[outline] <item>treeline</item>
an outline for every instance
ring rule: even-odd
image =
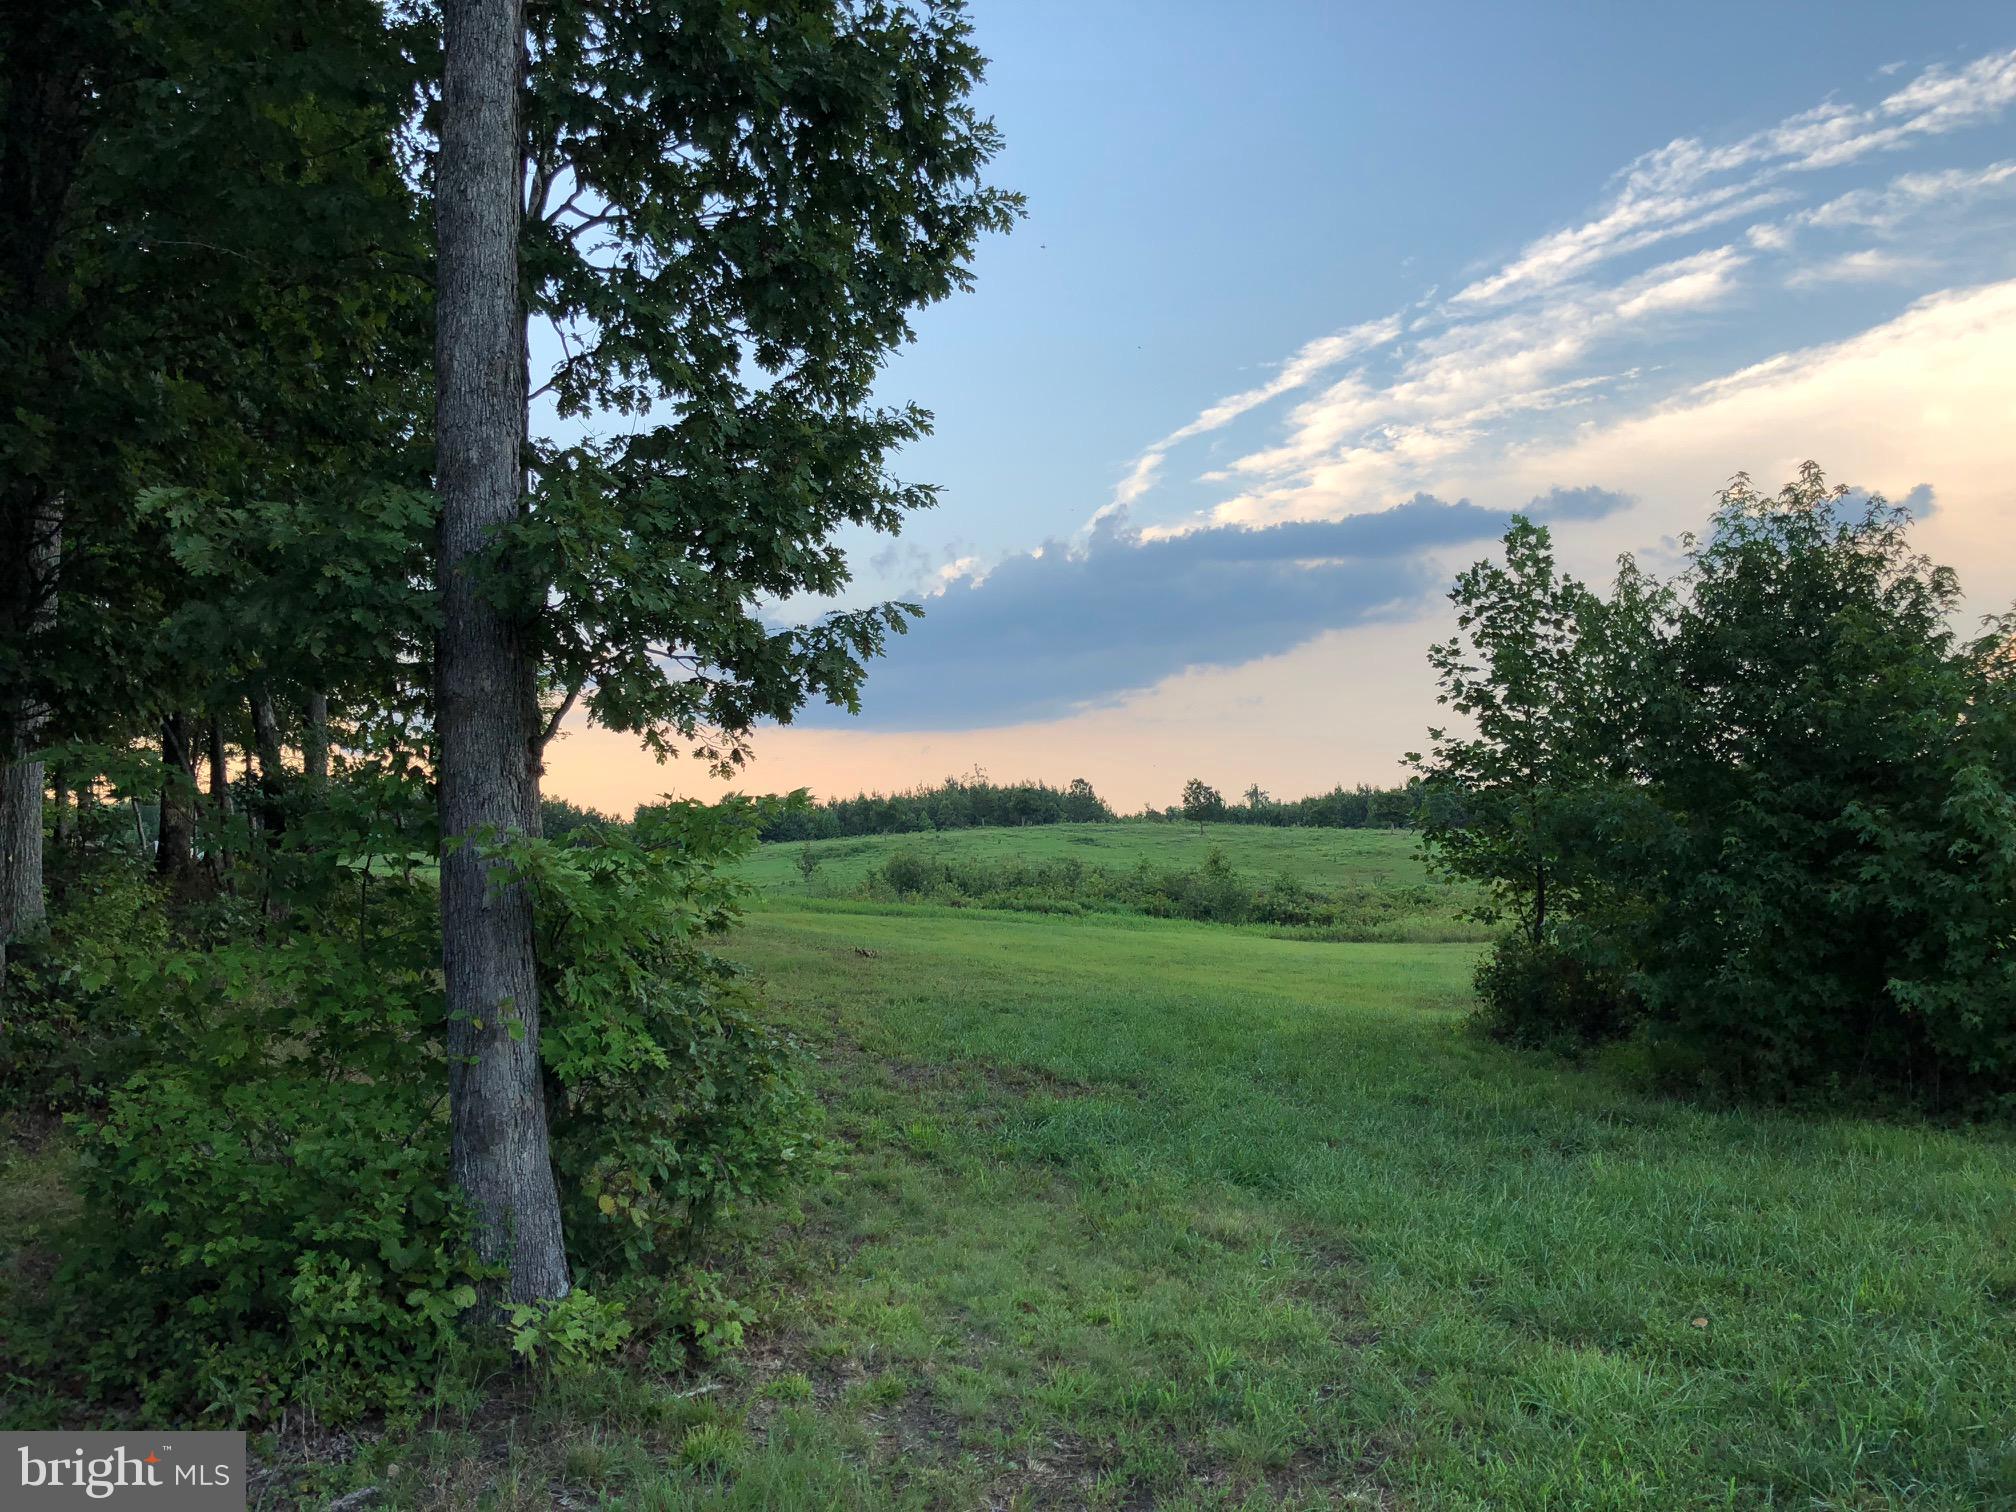
[[[1386,788],[1362,784],[1349,788],[1339,785],[1325,793],[1289,800],[1276,799],[1254,784],[1235,802],[1227,802],[1222,792],[1194,778],[1186,786],[1178,802],[1144,816],[1167,822],[1220,823],[1289,827],[1366,828],[1399,828],[1416,824],[1422,796],[1415,784]]]
[[[1121,818],[1082,776],[1061,789],[1042,782],[994,783],[979,773],[893,794],[865,793],[849,798],[820,801],[780,812],[765,824],[762,840],[796,842],[858,836],[915,833],[985,827],[1114,822]],[[1295,800],[1276,800],[1255,787],[1235,806],[1207,787],[1201,806],[1187,789],[1184,800],[1164,808],[1147,808],[1132,818],[1153,822],[1200,822],[1338,828],[1392,828],[1414,824],[1421,795],[1415,787],[1339,786],[1329,792]]]
[[[1085,778],[1075,778],[1063,789],[1041,782],[996,783],[977,773],[966,777],[949,777],[939,784],[886,795],[877,793],[811,803],[784,811],[766,823],[762,837],[766,841],[794,841],[988,827],[1110,822],[1116,815]]]
[[[982,64],[956,0],[918,10],[815,0],[787,9],[205,1],[204,5],[16,5],[0,53],[0,876],[0,1098],[69,1120],[81,1145],[74,1240],[38,1318],[0,1318],[0,1377],[34,1381],[77,1422],[91,1397],[206,1426],[408,1413],[462,1361],[484,1379],[510,1319],[521,1356],[560,1364],[629,1344],[663,1368],[734,1337],[741,1311],[686,1265],[725,1208],[776,1189],[813,1149],[791,1050],[761,1021],[744,978],[699,947],[735,918],[721,866],[754,841],[758,805],[656,805],[626,823],[540,837],[542,753],[571,714],[732,771],[756,726],[819,698],[848,706],[904,605],[875,605],[780,629],[769,606],[844,591],[848,530],[892,531],[932,493],[890,471],[929,413],[876,401],[877,377],[919,310],[965,287],[979,238],[1010,226],[1020,202],[986,182],[999,137],[970,101]],[[540,435],[531,415],[628,417]]]
[[[1429,809],[1425,838],[1445,869],[1488,890],[1486,914],[1509,929],[1477,979],[1488,1025],[1505,1039],[1558,1045],[1635,1037],[1668,1083],[1770,1095],[1882,1095],[1920,1104],[1989,1110],[2016,1107],[2016,648],[2016,618],[2003,616],[1961,639],[1959,580],[1912,549],[1904,511],[1829,487],[1812,463],[1776,497],[1734,482],[1674,582],[1660,582],[1626,557],[1607,596],[1557,571],[1547,530],[1519,520],[1505,538],[1504,560],[1476,563],[1451,592],[1463,635],[1432,651],[1446,705],[1467,724],[1433,731],[1429,753],[1413,758],[1427,792],[1453,799],[1461,810]]]

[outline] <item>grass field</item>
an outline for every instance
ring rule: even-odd
[[[855,1507],[1972,1508],[2016,1506],[2016,1141],[2006,1132],[1706,1109],[1635,1092],[1625,1066],[1575,1068],[1501,1051],[1462,1029],[1476,945],[1316,944],[1206,924],[798,902],[767,854],[754,864],[771,897],[732,945],[814,1053],[841,1162],[795,1209],[748,1215],[738,1286],[761,1307],[746,1350],[695,1380],[610,1371],[504,1410],[438,1416],[424,1434],[372,1441],[310,1484],[381,1487],[380,1507]],[[1226,831],[1222,843],[1306,844],[1311,867],[1409,866],[1401,837]],[[1074,844],[1034,829],[971,839],[989,845]],[[1159,845],[1195,844],[1194,832],[1140,828]]]
[[[1287,872],[1303,884],[1321,887],[1412,884],[1428,880],[1416,836],[1410,831],[1209,825],[1201,835],[1195,825],[1127,822],[960,830],[817,841],[810,847],[819,864],[809,891],[814,895],[843,892],[859,885],[871,871],[901,850],[916,850],[941,859],[1053,861],[1070,857],[1109,870],[1129,870],[1144,860],[1158,871],[1196,868],[1216,846],[1242,871],[1264,880]],[[744,868],[744,876],[765,893],[804,895],[807,891],[799,866],[802,844],[780,843],[763,846]]]

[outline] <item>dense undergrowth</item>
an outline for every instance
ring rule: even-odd
[[[450,1180],[438,894],[379,860],[368,827],[337,837],[340,803],[278,843],[218,854],[206,885],[166,888],[122,848],[100,842],[61,857],[50,930],[12,952],[0,1036],[0,1113],[67,1130],[75,1211],[50,1245],[60,1260],[31,1297],[7,1297],[0,1346],[8,1422],[43,1427],[88,1413],[134,1411],[143,1421],[257,1424],[282,1416],[341,1425],[368,1414],[408,1419],[452,1377],[506,1346],[558,1368],[621,1349],[670,1370],[736,1342],[748,1311],[703,1268],[709,1235],[736,1205],[774,1193],[821,1158],[815,1107],[802,1087],[797,1050],[759,1012],[746,975],[709,948],[735,918],[740,892],[717,868],[753,842],[753,809],[666,804],[623,832],[515,842],[498,853],[534,897],[540,924],[545,1091],[576,1291],[549,1309],[513,1309],[508,1330],[469,1326],[491,1272],[475,1259],[466,1212]]]
[[[1143,857],[1131,869],[1104,867],[1069,856],[1053,859],[985,859],[902,849],[870,871],[855,893],[865,899],[993,908],[1040,914],[1124,913],[1222,924],[1268,926],[1291,937],[1360,941],[1413,939],[1459,941],[1483,937],[1477,928],[1458,919],[1451,888],[1423,882],[1318,886],[1285,870],[1265,880],[1240,872],[1217,845],[1192,867],[1156,867]]]

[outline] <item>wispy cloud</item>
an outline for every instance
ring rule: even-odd
[[[1488,318],[1458,322],[1423,337],[1394,373],[1381,383],[1350,376],[1291,411],[1283,442],[1240,457],[1218,476],[1247,481],[1247,490],[1215,507],[1210,518],[1220,522],[1306,517],[1329,511],[1357,485],[1389,488],[1399,480],[1394,468],[1442,461],[1471,444],[1482,429],[1515,415],[1580,406],[1606,385],[1630,373],[1575,371],[1621,332],[1711,307],[1727,298],[1748,258],[1726,245],[1658,266],[1611,288],[1585,289]]]
[[[1154,485],[1166,454],[1181,442],[1219,429],[1251,411],[1286,394],[1304,388],[1321,374],[1359,355],[1396,340],[1402,330],[1398,314],[1361,323],[1309,342],[1283,362],[1269,381],[1221,399],[1144,450],[1115,489],[1111,501],[1093,516],[1094,522],[1134,503]]]
[[[1785,175],[1841,166],[1868,155],[1995,120],[2016,98],[2016,50],[1984,57],[1956,71],[1936,66],[1873,106],[1861,109],[1831,102],[1788,117],[1773,126],[1732,143],[1713,147],[1694,137],[1681,137],[1637,159],[1622,172],[1618,192],[1592,219],[1535,240],[1507,265],[1461,289],[1450,302],[1458,307],[1488,304],[1550,288],[1603,262],[1788,200],[1792,192],[1773,183]]]
[[[1333,517],[1434,481],[1487,451],[1530,443],[1553,413],[1609,405],[1629,391],[1654,399],[1649,380],[1675,336],[1735,307],[1762,308],[1776,289],[1925,281],[1937,275],[1942,248],[1869,246],[2016,187],[2016,160],[1908,173],[1844,191],[1827,171],[1997,120],[2016,99],[2016,49],[1955,66],[1932,66],[1869,105],[1831,100],[1732,141],[1683,136],[1626,164],[1597,209],[1576,224],[1545,234],[1447,298],[1310,343],[1284,363],[1272,380],[1233,395],[1157,441],[1139,457],[1108,508],[1145,501],[1183,441],[1293,395],[1277,432],[1200,475],[1234,490],[1200,515],[1147,527],[1147,536],[1173,536],[1205,526]],[[1680,238],[1712,243],[1674,257]],[[1663,247],[1667,259],[1646,268],[1642,254]],[[1853,232],[1865,245],[1842,248],[1838,239]]]
[[[1892,281],[1915,273],[1925,266],[1924,260],[1880,248],[1867,248],[1846,253],[1794,269],[1785,280],[1788,288],[1808,288],[1828,285]]]

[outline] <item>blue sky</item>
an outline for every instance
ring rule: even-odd
[[[1595,576],[1623,548],[1661,560],[1738,467],[1774,483],[1810,454],[1844,481],[1934,501],[1925,544],[1955,561],[1985,609],[2016,593],[2010,446],[2016,420],[2016,8],[2006,4],[1408,5],[975,0],[978,41],[993,60],[983,102],[1007,137],[996,178],[1029,196],[1029,219],[978,257],[978,291],[926,313],[883,389],[936,411],[937,435],[907,452],[900,470],[945,492],[900,538],[853,541],[860,599],[928,593],[926,618],[869,680],[862,720],[818,714],[760,741],[757,786],[898,785],[976,763],[1059,780],[1083,772],[1133,802],[1188,772],[1280,790],[1389,776],[1434,706],[1421,650],[1440,631],[1438,591],[1529,500],[1551,498],[1564,556]],[[1307,694],[1344,685],[1349,718]],[[579,752],[589,766],[618,759],[598,740]]]

